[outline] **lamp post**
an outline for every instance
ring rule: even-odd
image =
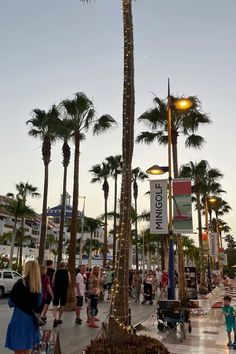
[[[168,78],[168,96],[167,107],[168,139],[168,166],[161,167],[157,165],[153,166],[146,171],[148,174],[159,175],[163,174],[168,171],[169,190],[168,195],[168,224],[169,246],[168,283],[168,300],[175,300],[175,266],[174,251],[173,228],[173,218],[172,195],[172,120],[171,115],[173,105],[177,109],[182,110],[186,110],[191,108],[192,104],[191,100],[183,98],[184,99],[179,99],[173,102],[170,92],[170,81]]]
[[[83,205],[81,221],[81,230],[80,247],[79,264],[82,265],[83,259],[82,255],[83,253],[83,246],[84,230],[84,225],[85,221],[84,217],[85,209],[85,203],[86,197],[84,196],[80,196],[79,198],[83,199]]]

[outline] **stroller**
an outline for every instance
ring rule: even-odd
[[[144,294],[143,292],[144,300],[143,299],[142,304],[146,304],[148,301],[151,306],[153,303],[153,292],[152,285],[149,283],[144,282]]]

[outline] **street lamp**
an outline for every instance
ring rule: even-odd
[[[169,213],[168,227],[169,241],[169,257],[168,280],[168,300],[175,300],[175,277],[174,254],[173,226],[173,218],[172,195],[172,120],[171,118],[172,108],[175,108],[179,110],[185,110],[191,108],[193,104],[191,100],[187,98],[183,98],[173,101],[170,92],[170,81],[168,78],[168,94],[167,111],[168,133],[168,166],[161,167],[157,165],[153,166],[146,171],[148,174],[155,175],[160,175],[168,172],[169,176],[168,175],[169,184],[168,203],[169,209],[168,207]]]

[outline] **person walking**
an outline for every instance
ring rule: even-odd
[[[42,319],[46,322],[47,318],[46,319],[46,314],[50,303],[53,298],[53,292],[51,287],[50,278],[47,274],[47,267],[43,265],[40,266],[42,285],[42,298],[41,311],[41,315]]]
[[[47,290],[47,298],[44,304],[44,305],[41,316],[45,322],[47,319],[47,312],[50,304],[53,298],[53,292],[50,291],[50,288],[48,292]],[[53,267],[53,261],[51,260],[47,260],[46,263],[46,275],[49,277],[50,281],[50,286],[52,290],[52,284],[53,276],[55,272],[55,270]]]
[[[60,264],[60,268],[55,271],[57,272],[54,273],[52,282],[53,286],[53,293],[54,297],[53,302],[53,314],[54,318],[53,325],[54,329],[57,325],[62,324],[62,320],[61,319],[67,300],[67,294],[69,285],[71,282],[71,277],[69,272],[66,268],[66,264],[63,260]]]
[[[138,302],[140,302],[140,297],[142,281],[142,277],[139,272],[140,271],[136,271],[133,278],[134,297],[134,301],[137,303]]]
[[[107,270],[105,276],[105,286],[108,292],[107,300],[110,300],[111,298],[111,290],[113,282],[113,272],[112,270],[108,265]]]
[[[28,261],[25,265],[24,275],[14,285],[8,299],[9,306],[14,308],[12,317],[8,326],[5,345],[8,349],[12,350],[17,354],[29,354],[33,346],[38,345],[40,338],[39,326],[36,317],[36,313],[39,314],[41,302],[41,278],[39,266],[36,261]]]
[[[80,267],[80,271],[76,276],[76,318],[75,323],[80,325],[82,324],[82,320],[80,317],[81,309],[83,306],[84,297],[86,289],[87,278],[86,275],[86,267],[87,266],[83,265]]]
[[[99,321],[99,320],[96,316],[98,312],[97,306],[99,294],[100,294],[100,287],[99,272],[99,268],[95,266],[92,271],[89,278],[88,287],[88,300],[89,298],[87,311],[88,315],[88,327],[94,328],[98,328],[98,327],[95,322],[95,321]]]

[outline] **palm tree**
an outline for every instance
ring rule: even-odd
[[[107,163],[108,162],[110,169],[110,173],[111,175],[114,179],[114,208],[113,227],[113,268],[115,268],[116,260],[116,253],[117,233],[117,205],[118,185],[118,175],[121,174],[122,163],[122,159],[121,155],[116,155],[114,156],[110,156],[106,158]]]
[[[96,118],[93,102],[83,93],[76,93],[73,99],[69,100],[70,99],[63,100],[60,105],[64,119],[68,119],[72,133],[71,135],[74,140],[75,149],[74,156],[74,169],[73,192],[72,218],[71,221],[71,233],[69,249],[68,268],[71,274],[72,280],[69,290],[68,302],[68,306],[74,306],[75,297],[74,293],[75,275],[76,246],[77,234],[78,210],[79,186],[79,161],[81,141],[85,138],[85,133],[92,129],[93,135],[105,132],[116,125],[116,121],[109,115],[104,115],[99,118]]]
[[[16,189],[17,193],[11,204],[9,207],[12,213],[15,217],[14,225],[13,229],[12,240],[10,255],[9,265],[11,268],[12,262],[14,249],[14,245],[16,236],[16,229],[17,217],[21,216],[21,230],[19,240],[20,255],[19,256],[19,268],[21,271],[22,265],[22,252],[24,233],[25,216],[33,216],[34,214],[33,210],[26,206],[26,202],[28,197],[33,197],[31,198],[39,197],[38,188],[28,183],[21,182],[16,185]],[[7,196],[14,198],[14,193],[8,193]]]
[[[85,220],[85,225],[88,229],[90,233],[90,239],[87,239],[85,242],[84,248],[86,246],[87,248],[87,245],[89,250],[88,255],[89,255],[88,260],[88,267],[91,268],[92,260],[92,252],[95,248],[96,250],[102,247],[102,243],[95,239],[93,237],[95,233],[99,226],[103,224],[99,219],[90,218],[86,217]]]
[[[23,210],[24,210],[26,206],[26,202],[28,197],[34,198],[36,197],[40,197],[40,195],[38,192],[38,188],[32,185],[27,182],[26,183],[22,182],[18,183],[20,184],[16,184],[17,196],[19,198],[22,200],[22,206]],[[20,246],[19,265],[20,270],[22,267],[22,245],[24,234],[24,229],[25,217],[23,213],[21,221],[21,235]]]
[[[70,122],[65,119],[60,121],[61,122],[58,126],[58,131],[57,129],[56,134],[58,138],[63,140],[62,150],[63,160],[62,162],[64,170],[63,177],[63,186],[61,212],[60,221],[59,238],[58,242],[57,259],[57,266],[58,268],[62,259],[63,245],[64,228],[66,212],[66,205],[67,173],[68,166],[70,162],[71,151],[68,142],[71,136]]]
[[[35,216],[35,213],[33,209],[25,204],[22,199],[18,196],[15,197],[17,198],[12,199],[11,203],[8,205],[4,207],[14,218],[14,223],[13,230],[11,236],[11,245],[9,261],[9,268],[12,268],[13,257],[14,253],[14,247],[17,239],[18,246],[20,250],[19,261],[18,267],[19,271],[22,271],[22,252],[23,242],[24,240],[28,240],[28,235],[25,239],[24,234],[24,228],[22,232],[22,220],[26,219],[25,218],[25,217],[29,217],[31,218]],[[17,224],[19,219],[21,219],[21,229],[19,232],[18,229]]]
[[[178,139],[182,134],[185,138],[185,146],[188,148],[202,148],[204,141],[204,137],[195,134],[198,130],[199,126],[205,125],[211,122],[208,116],[201,111],[201,103],[197,97],[193,96],[189,98],[193,104],[189,110],[178,110],[173,105],[172,112],[172,147],[174,171],[174,177],[178,178]],[[156,140],[161,145],[167,145],[168,141],[167,103],[167,101],[155,96],[153,100],[155,105],[155,107],[148,110],[141,115],[137,120],[142,123],[152,131],[145,131],[140,133],[136,139],[136,142],[150,144]],[[172,97],[173,102],[179,99],[181,97]]]
[[[214,180],[216,181],[223,176],[217,169],[211,169],[207,161],[202,159],[199,163],[195,163],[191,161],[187,164],[183,165],[180,169],[180,177],[187,177],[192,179],[193,187],[193,191],[196,197],[196,203],[198,218],[199,245],[200,251],[200,261],[201,273],[200,271],[201,278],[200,287],[202,291],[205,287],[205,278],[204,273],[205,275],[204,256],[203,248],[202,231],[203,231],[201,213],[202,208],[201,201],[201,196],[205,195],[206,191],[206,186],[208,179],[209,175],[213,175],[214,171]]]
[[[44,187],[43,198],[42,217],[40,238],[39,253],[38,262],[43,265],[44,258],[44,254],[46,242],[47,224],[47,205],[48,189],[49,169],[49,165],[51,157],[51,144],[55,139],[55,133],[57,125],[60,123],[59,116],[59,112],[54,104],[51,109],[47,112],[43,110],[37,109],[33,109],[33,117],[25,123],[31,125],[31,129],[30,129],[28,134],[33,137],[38,138],[39,137],[42,141],[42,153],[44,165]]]
[[[94,177],[92,178],[91,183],[94,183],[99,182],[99,183],[103,182],[102,187],[102,188],[104,195],[104,236],[103,253],[104,251],[103,258],[103,265],[104,269],[106,267],[107,257],[107,252],[108,248],[107,241],[108,231],[107,214],[108,212],[107,207],[109,191],[109,186],[108,179],[110,175],[110,167],[108,163],[103,162],[101,165],[97,164],[93,166],[92,167],[92,168],[88,171],[92,173]]]
[[[129,244],[131,231],[130,228],[131,201],[132,167],[132,162],[134,139],[134,117],[135,103],[134,80],[134,48],[133,31],[132,0],[122,0],[123,26],[124,60],[123,95],[123,113],[122,148],[122,159],[123,163],[122,170],[121,199],[120,197],[120,216],[117,261],[117,265],[114,286],[115,290],[112,297],[110,314],[109,319],[110,328],[111,328],[110,334],[113,340],[117,341],[124,340],[126,336],[120,336],[120,332],[123,326],[128,326],[129,319],[128,308],[128,274]],[[81,0],[89,4],[90,0]]]
[[[132,169],[132,175],[133,189],[134,205],[135,215],[137,216],[138,214],[138,207],[137,203],[138,197],[138,185],[137,181],[143,181],[148,178],[148,175],[142,171],[139,167],[135,167],[137,168]],[[136,265],[136,269],[138,269],[138,262],[139,264],[138,255],[138,222],[137,217],[135,219],[135,255]]]

